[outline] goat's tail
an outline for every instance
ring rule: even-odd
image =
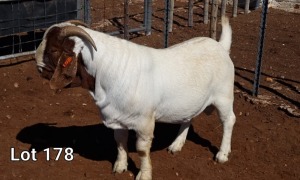
[[[226,51],[230,52],[231,45],[232,41],[232,31],[231,26],[230,26],[228,17],[224,16],[222,16],[221,21],[222,27],[222,31],[219,42],[223,47]]]

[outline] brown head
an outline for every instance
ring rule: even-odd
[[[69,85],[74,86],[78,86],[82,85],[86,88],[90,89],[94,87],[85,87],[87,83],[90,84],[93,79],[86,71],[83,67],[83,63],[81,53],[77,54],[73,52],[75,45],[75,41],[68,37],[75,36],[92,45],[95,50],[97,50],[96,46],[93,40],[89,34],[81,28],[74,25],[85,25],[78,22],[80,21],[73,21],[71,26],[69,21],[69,23],[61,24],[50,27],[45,33],[44,37],[36,52],[36,57],[37,65],[41,73],[42,77],[50,80],[50,85],[51,89],[61,89]]]

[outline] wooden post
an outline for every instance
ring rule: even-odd
[[[209,0],[205,0],[204,3],[204,21],[203,19],[204,24],[208,24],[208,14],[209,4]]]
[[[237,17],[237,12],[238,0],[233,0],[233,17]]]
[[[128,0],[124,0],[124,39],[127,39],[128,41],[129,37],[128,27],[129,19],[129,11],[128,13],[129,5]]]
[[[212,0],[212,8],[211,19],[210,30],[211,28],[210,32],[210,36],[212,39],[216,39],[216,31],[217,23],[218,7],[218,0]]]
[[[193,26],[193,5],[194,1],[193,0],[189,0],[188,5],[188,26],[191,27]]]

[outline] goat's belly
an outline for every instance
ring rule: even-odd
[[[156,122],[166,123],[177,124],[181,124],[187,122],[189,122],[192,118],[193,117],[187,118],[182,118],[184,117],[179,118],[181,117],[174,118],[171,116],[165,116],[163,117],[162,117],[158,119],[156,119]]]
[[[170,114],[167,114],[165,113],[160,117],[156,119],[156,122],[168,123],[175,124],[179,124],[183,123],[188,122],[193,118],[202,112],[202,110],[198,110],[198,111],[191,113],[187,114],[189,113],[182,113],[178,112]]]
[[[174,112],[170,111],[160,113],[156,113],[158,114],[156,120],[156,122],[170,123],[175,124],[179,124],[184,123],[189,121],[194,117],[198,115],[203,111],[202,108],[194,111],[192,111],[186,112],[188,111],[182,112],[184,111],[178,111]]]
[[[165,108],[163,108],[156,112],[156,122],[171,123],[175,124],[179,124],[190,121],[193,118],[198,115],[203,111],[204,111],[207,106],[211,104],[210,103],[209,101],[206,101],[206,103],[196,105],[192,106],[184,106],[184,105],[179,107],[175,105],[175,107],[171,105]]]

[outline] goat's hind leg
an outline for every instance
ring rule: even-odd
[[[191,122],[192,121],[187,121],[189,122],[186,122],[182,124],[181,125],[180,129],[176,138],[172,144],[168,147],[168,151],[172,153],[175,153],[181,151],[182,148],[186,140],[186,139],[188,132]]]
[[[218,109],[218,113],[222,124],[223,124],[223,135],[221,144],[220,149],[216,156],[216,160],[220,163],[224,163],[224,162],[228,161],[228,157],[230,152],[231,152],[231,142],[233,127],[235,123],[236,119],[235,115],[233,111],[233,99],[229,98],[220,98],[215,104],[216,108]]]
[[[118,153],[117,159],[115,163],[113,168],[113,172],[121,173],[127,171],[127,165],[128,167],[127,159],[128,161],[127,152],[127,148],[128,134],[128,130],[126,129],[117,129],[115,130],[114,131],[114,137],[116,141],[117,145]]]

